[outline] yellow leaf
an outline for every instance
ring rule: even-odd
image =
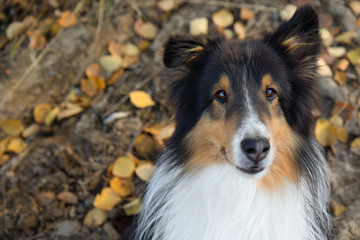
[[[0,152],[6,152],[8,148],[8,144],[9,144],[11,138],[9,137],[5,137],[7,138],[1,139],[0,144]]]
[[[120,69],[118,70],[112,74],[108,81],[107,80],[107,85],[111,85],[117,82],[121,77],[124,73],[124,69]]]
[[[11,138],[9,142],[8,143],[7,147],[7,151],[13,152],[17,154],[18,154],[24,150],[27,146],[27,144],[22,138],[18,137],[14,138]]]
[[[160,134],[161,131],[164,127],[164,125],[160,123],[156,124],[155,124],[149,127],[144,127],[144,131],[151,134],[155,136],[156,135]]]
[[[130,100],[133,105],[138,108],[144,108],[155,105],[155,102],[154,102],[149,94],[143,91],[133,91],[129,93]]]
[[[40,123],[38,124],[43,124],[46,116],[52,108],[51,104],[47,103],[41,103],[36,106],[33,111],[33,115],[35,122]]]
[[[113,191],[123,197],[129,196],[132,192],[132,183],[130,178],[121,178],[115,177],[110,180],[110,186]]]
[[[332,146],[337,139],[338,138],[337,133],[337,128],[329,121],[325,119],[320,119],[318,120],[317,120],[315,128],[315,134],[316,138],[321,145],[325,147],[326,146]]]
[[[358,138],[355,138],[352,142],[350,146],[350,149],[354,150],[356,149],[360,149],[360,137],[356,137]]]
[[[65,28],[70,27],[76,24],[76,16],[70,11],[64,11],[61,15],[61,16],[57,21],[57,23],[61,26]]]
[[[190,30],[190,34],[194,35],[203,34],[207,34],[208,32],[208,19],[204,17],[199,17],[201,18],[196,18],[190,21],[190,27],[189,25]]]
[[[150,162],[145,162],[147,163],[142,163],[137,166],[135,170],[136,175],[142,180],[146,182],[148,182],[150,179],[155,169],[154,165]]]
[[[135,215],[139,214],[142,208],[142,204],[141,199],[137,198],[126,204],[124,204],[123,208],[126,215],[129,216]]]
[[[348,45],[352,45],[353,42],[352,41],[353,38],[357,37],[357,32],[353,31],[348,31],[343,33],[342,33],[337,36],[336,35],[335,41],[337,41],[339,43]]]
[[[212,20],[215,25],[219,27],[224,28],[228,27],[233,24],[234,18],[234,17],[232,13],[225,9],[222,9],[216,12],[212,15]]]
[[[121,197],[116,194],[111,188],[107,187],[105,188],[103,188],[100,194],[97,194],[93,203],[95,207],[102,210],[109,211],[113,209],[121,200]]]
[[[104,79],[101,77],[91,77],[94,78],[96,85],[98,90],[104,90],[106,86]]]
[[[100,57],[99,62],[102,68],[108,72],[112,72],[115,71],[121,67],[122,63],[122,59],[120,56],[114,55],[105,55]]]
[[[131,43],[127,43],[122,46],[120,51],[122,55],[131,56],[135,56],[139,55],[139,50],[137,46]]]
[[[338,134],[338,137],[341,142],[346,143],[347,143],[348,139],[348,134],[345,128],[343,127],[339,127],[337,130]]]
[[[158,31],[157,27],[152,23],[150,22],[144,22],[143,20],[139,19],[135,22],[134,27],[134,29],[137,34],[146,39],[150,40],[154,39]]]
[[[98,90],[97,85],[95,78],[89,78],[85,79],[81,79],[80,85],[81,87],[81,91],[85,93],[87,96],[91,97],[95,96]]]
[[[340,117],[341,116],[335,115],[333,116],[328,120],[337,127],[342,127],[344,123],[344,120]]]
[[[333,200],[331,200],[330,203],[331,208],[333,213],[335,217],[339,216],[345,212],[346,208],[341,204]]]
[[[14,119],[8,119],[0,122],[0,127],[7,135],[12,136],[19,136],[24,129],[24,127],[20,120]]]
[[[60,111],[60,108],[58,106],[54,107],[52,110],[51,109],[48,113],[45,118],[44,123],[48,126],[52,124],[56,118]]]
[[[92,64],[91,64],[86,68],[85,73],[88,78],[92,77],[96,77],[99,75],[100,69],[100,65],[98,63],[94,63]]]
[[[142,158],[150,160],[152,157],[155,151],[154,150],[156,146],[154,140],[150,135],[146,134],[140,134],[134,143],[134,147],[136,151]]]
[[[119,157],[115,162],[113,168],[112,167],[112,172],[114,176],[124,178],[128,178],[132,176],[135,170],[135,164],[130,158],[126,157]]]
[[[88,212],[85,217],[83,222],[86,227],[91,229],[96,228],[100,226],[107,220],[108,214],[106,211],[100,209],[94,208]]]
[[[348,52],[347,52],[346,56],[352,65],[356,65],[360,63],[360,48],[356,48],[352,50],[351,50]]]

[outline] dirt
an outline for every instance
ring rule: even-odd
[[[182,3],[169,14],[164,14],[153,4],[141,2],[138,7],[129,5],[129,1],[113,1],[105,10],[104,21],[101,27],[102,33],[98,39],[96,15],[97,5],[86,5],[83,15],[89,17],[74,26],[63,30],[49,40],[46,48],[35,59],[25,43],[19,48],[14,59],[10,59],[11,45],[7,44],[0,52],[0,120],[11,118],[21,119],[25,126],[33,125],[32,110],[38,104],[44,102],[59,103],[63,100],[70,89],[78,86],[86,67],[97,60],[101,55],[106,54],[106,47],[110,40],[140,42],[141,38],[134,33],[133,28],[134,21],[140,16],[155,23],[159,27],[159,32],[146,51],[141,53],[139,61],[125,70],[125,74],[113,85],[107,88],[103,96],[89,108],[79,115],[57,122],[49,127],[41,126],[39,132],[26,139],[28,146],[25,151],[17,155],[11,155],[11,159],[0,167],[1,185],[0,212],[0,239],[126,239],[131,232],[131,224],[133,217],[127,216],[120,207],[110,210],[107,222],[93,230],[84,226],[83,221],[86,214],[93,206],[94,198],[108,182],[106,171],[116,158],[133,151],[133,143],[145,125],[149,125],[167,120],[171,117],[166,101],[169,77],[162,63],[162,47],[168,36],[176,32],[188,32],[189,20],[198,17],[211,18],[212,13],[227,5],[223,2]],[[334,239],[348,240],[360,239],[360,153],[349,150],[349,145],[338,142],[331,149],[326,149],[328,164],[332,174],[332,199],[345,206],[345,212],[335,218]],[[330,117],[335,101],[339,100],[355,106],[353,117],[346,122],[345,127],[351,139],[360,136],[359,121],[360,95],[359,86],[348,84],[339,87],[331,78],[319,78],[324,101],[318,106],[322,117]],[[249,9],[255,10],[256,19],[247,22],[248,38],[260,38],[267,32],[280,24],[279,11],[287,2],[281,1],[247,1]],[[312,1],[321,13],[334,15],[334,27],[358,31],[356,16],[348,9],[347,1],[338,0],[334,1]],[[135,109],[126,97],[131,90],[138,89],[139,87],[150,94],[158,104],[154,107],[143,110]],[[114,111],[130,111],[130,116],[107,124],[103,121]],[[64,203],[55,196],[64,191],[68,191],[76,195],[78,202],[74,204]],[[135,177],[134,196],[140,196],[145,183]],[[228,8],[237,16],[243,1],[236,1]],[[5,72],[11,68],[11,75]],[[0,139],[6,136],[0,132]],[[357,74],[353,68],[352,73]]]

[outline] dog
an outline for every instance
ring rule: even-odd
[[[329,180],[322,149],[316,141],[313,134],[314,118],[312,114],[317,100],[316,62],[320,47],[317,13],[311,6],[304,6],[296,11],[292,18],[262,40],[250,41],[226,40],[222,34],[212,30],[208,35],[173,35],[165,44],[163,63],[168,68],[182,69],[183,75],[172,84],[170,102],[175,112],[176,129],[168,144],[168,148],[158,159],[157,168],[147,188],[138,222],[135,238],[141,240],[306,240],[324,240],[330,237],[331,219],[329,212]]]

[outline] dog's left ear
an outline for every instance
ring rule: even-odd
[[[316,69],[316,57],[320,49],[320,42],[318,18],[315,10],[311,6],[307,5],[296,11],[291,19],[280,26],[275,33],[267,35],[264,40],[265,44],[271,48],[284,58],[286,64],[300,75],[310,77],[309,74],[314,74]]]

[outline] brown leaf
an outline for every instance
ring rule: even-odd
[[[123,208],[126,215],[129,216],[135,215],[139,214],[142,208],[142,204],[141,199],[137,198],[126,204],[124,204]]]
[[[146,134],[140,134],[134,143],[134,147],[138,154],[145,159],[146,159],[150,160],[152,157],[154,153],[155,145],[155,143],[153,139],[150,135]]]
[[[154,102],[149,94],[143,91],[133,91],[129,93],[130,100],[133,105],[138,108],[144,108],[148,107],[156,105],[155,104],[155,102]]]
[[[351,119],[353,115],[354,106],[351,105],[340,101],[335,101],[335,104],[332,112],[332,116],[337,115],[338,115],[344,119],[344,121],[347,121]]]
[[[94,63],[92,64],[91,64],[86,68],[85,73],[88,78],[92,77],[96,77],[99,76],[100,69],[100,65],[98,63]]]
[[[118,194],[122,197],[126,197],[132,194],[132,182],[130,178],[121,178],[115,177],[110,180],[110,186],[113,191]]]
[[[338,84],[339,85],[341,86],[346,83],[347,79],[346,73],[342,71],[338,70],[335,71],[334,79]]]
[[[334,69],[339,70],[345,72],[347,69],[349,65],[349,61],[347,59],[343,58],[341,59],[334,65]]]
[[[121,51],[122,45],[121,43],[115,41],[111,41],[108,45],[108,50],[111,55],[119,56],[121,55]]]
[[[52,108],[51,104],[47,103],[40,103],[35,107],[33,111],[33,115],[35,122],[40,123],[38,124],[43,124],[45,120],[46,115],[49,113]]]
[[[242,9],[241,7],[240,14],[240,19],[246,21],[254,19],[255,17],[254,13],[249,9],[245,7],[243,7]]]
[[[107,85],[111,85],[117,82],[121,77],[124,73],[124,69],[122,68],[113,73],[107,82]]]
[[[150,45],[150,42],[146,40],[142,40],[137,44],[139,45],[137,45],[140,50],[140,51],[144,51],[148,49]]]
[[[333,200],[331,200],[330,203],[331,208],[333,213],[335,217],[337,217],[344,213],[346,209],[343,205]]]
[[[246,38],[246,29],[244,25],[240,22],[235,22],[233,27],[234,31],[237,35],[238,39],[243,40]]]
[[[146,163],[141,163],[136,167],[135,172],[138,177],[142,180],[146,182],[148,182],[150,179],[155,169],[154,165],[150,162],[144,162]]]
[[[30,48],[37,50],[41,50],[45,47],[46,43],[46,39],[44,35],[41,31],[37,30],[31,30],[27,31],[27,33],[28,36],[30,41],[29,46],[30,44]]]
[[[74,193],[66,191],[59,193],[57,196],[58,199],[63,202],[69,204],[78,204],[78,198]]]
[[[119,157],[115,162],[112,169],[112,172],[114,176],[122,178],[128,178],[132,176],[135,170],[135,164],[130,158],[126,157]]]
[[[93,203],[96,208],[107,211],[111,211],[121,200],[121,197],[116,194],[111,188],[107,187],[105,188],[103,188],[100,194],[97,194]]]
[[[127,68],[138,61],[139,59],[139,55],[132,56],[128,55],[126,56],[124,56],[123,59],[123,67],[126,68]]]
[[[87,96],[91,97],[95,96],[98,91],[97,84],[95,78],[89,78],[85,79],[81,79],[80,85],[81,89],[81,91],[85,93]]]
[[[225,9],[222,9],[216,12],[212,15],[212,20],[215,25],[221,28],[225,28],[231,26],[234,21],[234,17],[232,13]]]
[[[86,215],[83,222],[86,227],[90,229],[92,229],[96,228],[100,226],[106,221],[108,216],[108,212],[105,211],[100,209],[94,208],[90,210]]]
[[[149,22],[144,22],[143,20],[139,19],[135,22],[134,27],[134,29],[137,34],[146,39],[150,40],[154,39],[157,34],[158,30],[156,26],[153,23]]]
[[[2,166],[8,162],[11,158],[11,155],[9,154],[2,153],[0,150],[0,166]]]
[[[208,32],[208,19],[204,17],[199,17],[201,18],[196,18],[191,20],[189,26],[189,30],[190,34],[194,35],[203,34],[207,34]]]
[[[70,11],[64,11],[61,15],[61,16],[57,21],[58,24],[63,27],[66,28],[70,27],[76,24],[76,16]]]
[[[14,119],[7,119],[0,122],[0,127],[7,135],[12,136],[19,136],[24,129],[24,127],[20,120]]]

